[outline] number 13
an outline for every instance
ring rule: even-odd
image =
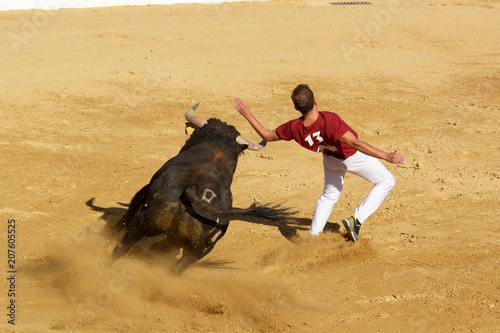
[[[312,135],[316,140],[319,144],[320,143],[324,141],[322,137],[320,136],[321,132],[319,130],[318,132],[314,132]],[[314,143],[310,133],[305,139],[309,144],[311,146],[313,146]]]

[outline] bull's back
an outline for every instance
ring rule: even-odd
[[[194,147],[189,150],[183,152],[166,162],[152,179],[150,191],[152,195],[158,193],[162,195],[167,202],[179,202],[182,194],[187,188],[195,188],[198,197],[211,205],[220,209],[230,209],[232,206],[232,199],[230,189],[235,168],[236,162],[231,160],[228,155],[221,150],[210,147]]]

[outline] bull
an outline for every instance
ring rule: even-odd
[[[172,269],[173,273],[180,274],[193,263],[207,255],[227,231],[230,220],[238,217],[263,218],[277,223],[290,221],[293,212],[288,208],[284,208],[279,204],[262,204],[254,203],[246,209],[232,207],[231,186],[239,155],[246,149],[257,151],[265,147],[265,141],[257,144],[244,139],[234,127],[216,118],[212,118],[206,121],[193,115],[199,103],[187,110],[185,117],[195,127],[194,131],[176,156],[168,160],[154,175],[149,183],[136,193],[131,201],[128,210],[118,223],[120,229],[126,229],[123,237],[113,251],[109,263],[111,264],[130,250],[133,245],[143,238],[157,236],[162,234],[166,236],[162,251],[166,253],[182,253],[182,257],[177,256]]]

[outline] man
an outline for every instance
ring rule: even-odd
[[[378,159],[382,159],[392,163],[398,164],[403,162],[404,158],[396,152],[388,153],[378,149],[358,139],[357,133],[342,120],[337,114],[327,111],[319,111],[312,91],[305,83],[296,87],[291,96],[296,110],[303,114],[300,118],[289,121],[270,131],[260,124],[250,111],[249,107],[240,98],[235,98],[233,104],[235,108],[252,126],[263,139],[267,141],[285,140],[289,141],[293,139],[303,147],[310,150],[323,153],[323,158],[325,181],[323,193],[317,202],[310,230],[310,235],[318,235],[323,231],[334,205],[340,197],[346,172],[355,174],[371,182],[374,186],[359,207],[355,209],[353,215],[342,221],[348,233],[349,239],[354,242],[358,241],[360,229],[367,218],[376,211],[395,184],[395,179],[389,171]]]

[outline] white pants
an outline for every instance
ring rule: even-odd
[[[383,201],[395,185],[395,179],[389,170],[376,158],[368,156],[358,151],[356,153],[345,160],[341,160],[325,155],[323,159],[325,180],[325,184],[322,196],[318,199],[309,234],[317,235],[323,231],[334,205],[339,199],[343,186],[345,174],[348,172],[359,176],[374,184],[373,187],[359,207],[354,210],[354,213],[361,224],[377,210]]]

